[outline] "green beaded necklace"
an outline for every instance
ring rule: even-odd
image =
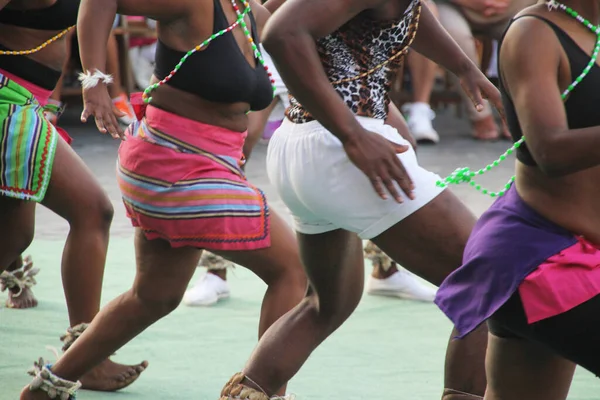
[[[459,168],[443,180],[436,183],[438,187],[446,188],[449,184],[460,184],[466,182],[471,186],[482,193],[494,197],[503,196],[515,180],[515,176],[511,177],[502,190],[495,192],[485,189],[480,185],[475,182],[474,178],[481,175],[497,166],[522,145],[526,141],[524,136],[497,159],[491,163],[475,172],[466,167]],[[595,47],[589,63],[575,81],[568,86],[561,96],[563,102],[573,90],[585,77],[596,63],[600,50],[600,26],[595,26],[589,21],[581,16],[574,10],[554,0],[547,2],[549,10],[560,9],[581,23],[597,35],[597,39]]]
[[[262,56],[258,47],[255,43],[244,19],[251,11],[250,3],[246,0],[242,0],[245,8],[241,12],[235,0],[231,0],[232,5],[238,18],[228,27],[212,35],[194,48],[186,53],[170,73],[165,78],[158,82],[147,87],[144,91],[142,96],[145,103],[149,103],[152,101],[151,92],[155,90],[160,86],[167,83],[179,70],[183,64],[191,55],[207,46],[212,41],[220,36],[230,32],[239,25],[243,30],[246,37],[251,46],[255,57],[266,71],[273,87],[273,93],[277,89],[274,85],[275,82]]]

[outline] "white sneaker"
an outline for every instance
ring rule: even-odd
[[[398,272],[385,279],[379,279],[369,276],[367,283],[367,293],[371,295],[387,296],[427,302],[433,302],[437,291],[435,288],[427,286],[418,280],[416,276],[400,267]]]
[[[440,141],[439,135],[433,127],[432,122],[435,117],[435,113],[427,103],[423,103],[410,103],[406,104],[402,107],[402,111],[406,117],[408,126],[413,137],[418,141],[427,141],[437,143]]]
[[[214,274],[206,273],[196,283],[193,287],[186,292],[182,302],[188,306],[210,306],[216,304],[219,300],[230,297],[230,289],[227,282]]]

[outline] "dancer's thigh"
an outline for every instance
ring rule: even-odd
[[[566,400],[575,369],[575,365],[556,354],[547,348],[533,342],[513,337],[502,338],[490,333],[486,358],[486,368],[488,385],[484,399],[489,400]]]
[[[558,355],[572,362],[577,364],[600,377],[600,295],[593,298],[574,308],[558,315],[530,324],[528,322],[519,293],[517,291],[488,321],[489,330],[497,336],[506,338],[519,337],[541,345]]]
[[[476,221],[475,217],[459,199],[447,189],[430,202],[376,237],[372,239],[383,251],[402,266],[432,283],[438,285],[453,271],[461,265],[465,245]]]
[[[133,287],[134,294],[147,304],[154,304],[158,307],[165,307],[171,310],[177,307],[196,269],[201,254],[200,250],[190,247],[172,248],[169,243],[161,239],[149,240],[145,237],[140,228],[136,228],[135,240],[137,272]]]

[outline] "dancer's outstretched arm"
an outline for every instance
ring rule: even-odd
[[[379,135],[366,131],[357,121],[354,115],[332,87],[323,69],[316,49],[315,40],[334,31],[361,12],[376,7],[390,0],[287,0],[268,21],[263,37],[264,46],[272,57],[281,75],[289,90],[318,121],[341,141],[350,160],[367,175],[377,193],[383,198],[387,198],[387,191],[398,203],[403,201],[394,184],[396,181],[404,193],[411,199],[414,187],[396,154],[405,151],[409,148],[388,142]],[[411,2],[406,0],[406,7]]]
[[[180,18],[193,18],[192,10],[198,10],[198,7],[192,7],[192,0],[82,0],[78,16],[77,28],[81,60],[84,72],[92,74],[96,72],[105,72],[106,62],[106,46],[116,14],[144,16],[156,20],[174,20]],[[116,118],[113,104],[108,92],[106,84],[101,83],[94,87],[83,90],[84,108],[81,118],[84,123],[90,115],[95,117],[97,127],[101,133],[109,133],[115,138],[124,138],[124,134]]]

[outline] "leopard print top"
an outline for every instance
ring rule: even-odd
[[[358,15],[331,34],[317,41],[317,48],[323,67],[334,87],[346,104],[356,115],[382,119],[387,117],[391,86],[401,65],[403,57],[416,31],[421,7],[420,0],[413,0],[401,18],[393,21],[382,21],[374,20],[363,14]],[[291,122],[303,123],[315,120],[291,94],[290,105],[286,111],[286,115]],[[377,67],[385,63],[381,68]]]

